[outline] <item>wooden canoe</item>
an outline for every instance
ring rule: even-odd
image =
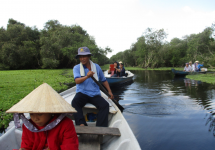
[[[108,74],[108,71],[104,71],[104,75],[106,79],[110,86],[114,86],[123,84],[132,80],[134,75],[134,74],[129,71],[125,71],[126,74],[127,72],[128,76],[126,77],[127,76],[119,77],[110,77],[110,74]]]
[[[93,130],[91,130],[91,126],[92,128],[93,126],[95,131],[97,129],[100,133],[102,129],[104,134],[103,133],[102,137],[99,142],[100,142],[99,147],[98,149],[107,150],[129,150],[133,149],[135,150],[139,150],[141,149],[138,142],[129,126],[127,122],[118,108],[102,91],[101,94],[103,98],[108,102],[110,107],[108,128],[95,127],[95,122],[88,122],[88,127],[84,129],[88,131],[80,130],[79,126],[74,126],[76,127],[76,131],[79,137],[79,150],[86,149],[86,145],[82,144],[83,140],[81,139],[80,138],[80,134],[92,134]],[[12,125],[12,127],[4,134],[0,137],[0,150],[7,150],[18,149],[20,148],[22,131],[21,129],[15,129],[14,125]],[[76,87],[73,87],[59,94],[70,104],[71,104],[71,102],[76,93]],[[91,112],[97,112],[97,111],[96,107],[91,104],[86,104],[83,110],[84,115]],[[88,143],[91,143],[94,137],[92,137],[93,135],[89,138],[88,139]],[[113,133],[108,133],[108,129],[112,129],[110,128],[114,128]],[[114,133],[117,134],[114,136],[110,136]],[[89,150],[92,145],[91,146],[87,146],[88,148],[87,149]],[[117,132],[118,129],[120,133],[120,136]],[[70,117],[74,122],[73,118],[74,117]],[[28,116],[30,114],[24,114]]]

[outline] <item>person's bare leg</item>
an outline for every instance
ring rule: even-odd
[[[86,126],[84,124],[80,124],[80,126]]]

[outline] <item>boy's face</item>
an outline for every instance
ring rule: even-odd
[[[117,63],[114,63],[114,67],[117,67]]]
[[[45,126],[51,118],[51,114],[49,113],[30,113],[31,120],[38,126]]]

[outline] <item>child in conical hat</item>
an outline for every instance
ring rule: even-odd
[[[66,117],[67,113],[74,113],[77,111],[69,104],[53,89],[48,84],[44,83],[34,90],[18,103],[8,110],[7,113],[14,113],[14,121],[16,128],[20,126],[19,121],[19,115],[23,122],[22,130],[23,128],[21,147],[19,150],[78,150],[78,139],[72,120]],[[30,113],[30,120],[26,119],[23,113]]]

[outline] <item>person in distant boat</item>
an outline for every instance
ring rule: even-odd
[[[114,62],[114,69],[115,69],[112,73],[109,66],[108,74],[111,74],[111,77],[119,77],[120,75],[120,70],[118,66],[119,66],[118,63],[119,62]]]
[[[118,65],[123,64],[121,60],[119,63],[120,64]],[[123,67],[124,69],[124,64]]]
[[[119,67],[120,73],[120,77],[125,76],[125,69],[123,64],[121,62],[120,65],[120,69]]]
[[[106,79],[99,65],[94,63],[90,60],[92,54],[90,52],[89,48],[85,47],[81,47],[78,49],[78,53],[75,58],[80,60],[80,64],[76,65],[73,69],[74,79],[76,83],[76,94],[74,98],[73,97],[72,106],[78,111],[74,115],[76,125],[84,126],[88,126],[83,115],[83,113],[82,109],[85,105],[86,103],[90,103],[96,106],[96,107],[99,111],[97,115],[97,119],[96,126],[106,127],[108,126],[108,122],[109,104],[101,95],[99,86],[95,83],[91,77],[93,77],[97,80],[100,80],[108,91],[108,92],[111,97],[109,98],[113,99],[114,98],[112,92]]]
[[[185,65],[184,70],[186,72],[191,72],[192,70],[192,69],[189,65],[189,63],[186,63],[186,67]]]
[[[195,65],[191,63],[193,62],[191,60],[189,63],[189,67],[190,66],[192,70],[190,71],[195,72]]]
[[[203,64],[199,64],[199,61],[195,61],[196,65],[195,66],[195,71],[197,72],[201,71],[201,68],[199,68],[203,66]]]

